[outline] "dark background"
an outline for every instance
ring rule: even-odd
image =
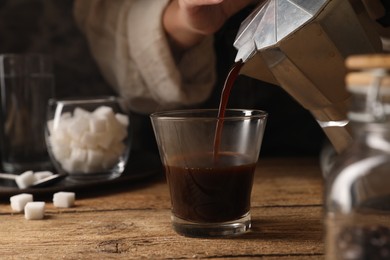
[[[56,94],[58,98],[78,96],[90,96],[115,94],[110,86],[105,82],[88,50],[88,45],[75,24],[72,14],[73,0],[0,0],[0,53],[15,53],[36,52],[49,54],[53,58],[56,81]],[[269,118],[261,152],[263,156],[279,156],[318,155],[324,140],[324,134],[311,115],[298,104],[279,87],[267,84],[241,75],[233,88],[228,108],[255,108],[265,110],[269,113]],[[233,17],[217,34],[215,42],[218,64],[218,82],[214,92],[208,101],[200,106],[217,108],[221,91],[225,78],[234,62],[236,51],[232,45],[240,22],[249,14],[250,8]],[[139,149],[156,150],[155,141],[148,116],[132,113],[132,119],[134,140],[133,149]]]

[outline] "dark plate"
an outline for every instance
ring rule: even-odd
[[[132,152],[125,170],[121,176],[115,179],[109,180],[100,180],[84,182],[75,182],[64,179],[56,183],[49,185],[50,186],[23,189],[19,189],[13,181],[5,180],[0,180],[0,200],[9,199],[10,196],[22,193],[30,193],[34,195],[39,195],[50,194],[59,191],[81,191],[96,190],[96,187],[101,186],[108,186],[123,185],[138,182],[151,177],[159,175],[162,175],[162,169],[160,160],[157,155],[145,152]]]

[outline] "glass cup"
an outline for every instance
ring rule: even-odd
[[[46,141],[49,153],[55,167],[60,174],[68,174],[68,180],[81,182],[86,181],[108,180],[119,177],[124,171],[128,158],[131,144],[130,141],[130,123],[128,115],[123,108],[124,106],[117,97],[109,96],[84,99],[72,99],[60,100],[50,99],[47,114]]]
[[[251,225],[250,206],[250,200],[254,173],[260,150],[267,117],[267,113],[259,110],[227,110],[224,119],[218,119],[218,109],[209,110],[183,110],[163,112],[158,112],[151,115],[151,119],[161,158],[164,167],[171,198],[172,210],[171,216],[173,228],[179,234],[191,237],[215,237],[241,234],[249,230]]]
[[[0,80],[1,94],[0,127],[1,163],[3,170],[12,173],[21,173],[28,170],[47,170],[53,168],[46,147],[44,133],[47,103],[49,99],[54,97],[54,76],[52,72],[52,63],[50,57],[40,54],[2,54],[0,57]]]

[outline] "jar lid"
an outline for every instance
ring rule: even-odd
[[[373,74],[375,73],[365,72],[351,72],[346,75],[346,81],[347,89],[352,92],[358,93],[362,93],[367,92],[367,89],[372,86],[376,84],[380,84],[380,93],[383,95],[390,95],[390,75],[380,76]]]
[[[351,56],[346,59],[346,67],[352,71],[347,74],[345,79],[347,88],[350,92],[357,93],[366,93],[370,87],[376,86],[380,87],[380,95],[390,95],[390,55],[382,54],[373,54],[371,55],[357,55]]]
[[[390,69],[390,54],[370,54],[366,55],[353,55],[348,57],[345,62],[347,68],[351,70],[356,70],[373,69],[377,68],[386,69]]]
[[[351,56],[346,59],[346,67],[352,71],[345,76],[346,84],[348,91],[352,93],[355,98],[354,104],[348,113],[348,117],[352,120],[358,122],[373,123],[388,122],[390,118],[390,55],[380,54],[370,55],[359,55]]]

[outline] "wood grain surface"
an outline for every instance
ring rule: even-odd
[[[265,158],[260,160],[256,172],[252,195],[252,230],[241,236],[226,238],[205,239],[199,238],[188,238],[178,235],[171,229],[170,218],[170,202],[168,188],[162,174],[146,181],[134,184],[128,183],[95,190],[87,190],[76,194],[76,206],[68,209],[60,209],[53,207],[50,196],[39,198],[46,201],[46,211],[44,220],[29,221],[24,219],[23,213],[12,213],[9,203],[3,201],[0,205],[0,259],[179,259],[195,259],[199,258],[216,259],[298,259],[306,260],[324,259],[322,211],[323,182],[317,158]]]

